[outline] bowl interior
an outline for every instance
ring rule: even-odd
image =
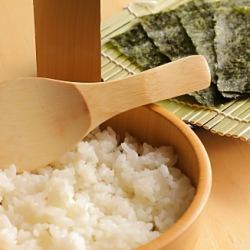
[[[173,146],[178,156],[178,162],[177,166],[189,177],[196,188],[196,193],[192,202],[186,211],[176,223],[165,232],[157,239],[147,244],[139,249],[165,249],[164,246],[170,246],[166,249],[179,249],[180,244],[184,244],[183,239],[191,242],[190,234],[194,241],[198,237],[192,234],[198,230],[190,230],[191,226],[199,223],[194,223],[202,211],[207,201],[211,187],[211,168],[208,156],[201,142],[191,129],[175,116],[167,111],[156,105],[150,105],[148,106],[140,107],[121,114],[113,118],[102,124],[101,129],[110,126],[122,137],[128,132],[133,136],[137,138],[142,142],[146,142],[154,146],[160,146],[169,145]],[[185,233],[188,237],[182,237]],[[188,249],[190,249],[188,242],[187,244]]]
[[[187,175],[192,179],[193,185],[197,186],[199,178],[199,161],[194,148],[189,141],[193,139],[188,136],[184,134],[182,130],[174,123],[170,120],[163,116],[159,113],[154,111],[148,107],[141,107],[129,111],[119,115],[109,120],[102,125],[102,128],[109,126],[111,127],[122,137],[128,132],[133,136],[137,138],[142,142],[146,142],[154,146],[170,145],[174,147],[178,155],[178,167]]]

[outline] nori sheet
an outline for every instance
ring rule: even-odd
[[[240,7],[250,6],[250,1],[248,0],[228,0],[224,1],[217,2],[220,3],[220,6],[227,6],[225,7],[232,6],[242,6]]]
[[[160,53],[158,48],[154,44],[148,37],[140,24],[136,24],[129,30],[111,39],[111,44],[117,48],[121,53],[127,56],[136,63],[144,70],[158,66],[165,63],[169,61],[168,57]],[[200,92],[191,93],[198,102],[202,104],[209,105],[213,105],[216,101],[218,94],[212,98],[214,93],[215,93],[214,88],[211,87],[206,90],[198,91]]]
[[[145,16],[140,19],[141,22],[144,29],[148,35],[154,42],[161,52],[167,56],[172,60],[175,60],[186,56],[191,55],[197,54],[194,46],[190,38],[187,34],[180,21],[177,15],[175,10],[171,11],[158,13]]]
[[[215,63],[212,63],[212,59],[216,62],[216,55],[212,56],[213,48],[208,40],[214,36],[213,30],[211,25],[215,23],[211,18],[215,6],[202,0],[195,0],[195,2],[185,4],[185,9],[195,14],[193,17],[196,21],[190,19],[191,24],[187,27],[198,27],[201,31],[204,24],[204,30],[207,31],[209,26],[210,33],[204,35],[202,32],[195,37],[190,34],[192,41],[186,32],[181,23],[179,18],[191,18],[189,14],[183,14],[183,9],[180,15],[180,9],[168,12],[163,12],[142,17],[140,20],[143,26],[138,24],[128,31],[112,39],[111,43],[118,48],[120,52],[126,55],[140,66],[143,70],[155,67],[168,62],[169,58],[173,60],[190,55],[199,53],[205,55],[209,63],[213,79],[215,81]],[[241,60],[236,63],[231,61],[231,65],[235,66],[237,70],[233,69],[225,60],[219,62],[223,66],[216,71],[220,77],[219,89],[225,98],[238,98],[241,93],[250,93],[249,80],[250,56],[249,55],[249,34],[248,39],[246,42],[248,45],[248,50],[245,61],[245,66],[241,64]],[[190,94],[200,103],[206,105],[215,105],[224,101],[216,86],[213,83],[208,89],[192,93]],[[232,85],[233,81],[229,79],[228,73],[236,72],[236,74],[233,78],[238,80],[233,86],[238,84],[239,78],[242,76],[244,67],[249,69],[244,74],[243,78],[248,78],[244,85],[244,92],[239,88],[225,88],[221,89],[222,82]],[[246,9],[245,7],[235,7],[235,2],[240,3],[241,6],[249,4],[248,0],[238,0],[236,1],[231,0],[223,2],[222,6],[231,6],[231,8]],[[216,9],[216,26],[218,23],[217,18],[222,15]],[[216,52],[220,43],[217,44],[218,35],[216,30]],[[209,23],[203,23],[207,16],[209,17]],[[246,23],[249,23],[249,15],[247,15]],[[199,44],[203,44],[203,47],[196,43],[196,37]],[[241,73],[237,78],[237,71]],[[247,35],[250,32],[248,26]],[[238,55],[233,58],[240,58]],[[193,42],[196,46],[196,50],[193,44]],[[209,8],[205,8],[208,4]],[[201,47],[205,51],[202,52]],[[161,52],[166,55],[161,55]],[[219,10],[223,8],[221,6]]]
[[[222,94],[225,98],[232,99],[236,99],[242,96],[241,95],[240,93],[232,92],[222,92]]]
[[[250,93],[250,7],[244,6],[221,6],[215,13],[215,18],[216,22],[215,29],[216,34],[215,43],[218,65],[217,69],[218,83],[218,88],[226,98],[226,92],[244,94]]]
[[[196,50],[190,38],[186,32],[180,21],[176,11],[162,12],[145,16],[140,19],[143,27],[149,36],[154,42],[161,52],[168,56],[171,60],[175,60],[187,56],[197,54]],[[212,83],[209,88],[201,91],[195,92],[190,94],[201,104],[206,105],[214,105],[222,98],[216,87]]]
[[[127,31],[115,37],[110,40],[111,44],[117,48],[121,53],[125,55],[138,65],[144,70],[152,68],[166,63],[170,61],[166,56],[162,54],[147,35],[139,22]]]
[[[206,89],[191,93],[190,95],[194,97],[198,103],[202,104],[206,106],[215,106],[217,105],[225,102],[225,100],[224,98],[218,90],[216,85],[212,83],[211,84],[208,89]]]
[[[208,2],[205,0],[194,0],[180,6],[177,10],[177,15],[179,16],[180,20],[188,35],[191,39],[193,43],[196,48],[197,53],[205,56],[208,62],[210,69],[213,83],[216,83],[215,66],[216,68],[216,55],[214,45],[214,40],[215,36],[214,27],[215,23],[213,19],[213,14],[214,8],[218,6],[217,2],[213,3]]]

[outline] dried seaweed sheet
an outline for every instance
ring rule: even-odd
[[[205,56],[208,62],[210,69],[212,77],[213,82],[216,82],[215,70],[216,64],[216,57],[214,45],[214,40],[215,36],[214,27],[215,23],[213,19],[213,11],[216,6],[217,8],[218,2],[212,3],[208,2],[204,0],[195,0],[189,2],[186,4],[180,6],[177,10],[177,15],[179,16],[180,20],[188,35],[191,39],[193,43],[196,48],[197,53]]]
[[[242,94],[234,92],[222,92],[222,95],[226,98],[232,99],[236,99],[242,96]]]
[[[196,51],[192,42],[182,26],[175,11],[171,11],[169,12],[163,12],[156,14],[146,16],[141,19],[143,27],[139,24],[135,25],[132,29],[112,39],[111,43],[117,47],[120,51],[138,64],[143,70],[160,65],[169,61],[168,57],[173,60],[196,53]],[[191,94],[198,102],[204,105],[215,105],[225,101],[222,97],[215,86],[212,84],[208,89],[192,93]],[[234,91],[230,91],[227,96],[223,91],[225,97],[230,98],[238,97],[238,93]],[[169,56],[165,58],[160,52],[160,51]],[[195,2],[200,5],[202,0]],[[146,29],[147,33],[142,29]],[[155,43],[152,42],[151,37]],[[156,47],[159,46],[159,49]]]
[[[110,42],[123,54],[124,54],[139,65],[143,70],[149,69],[165,63],[169,61],[167,57],[161,54],[158,49],[147,36],[140,24],[137,24],[131,28],[131,29],[124,33],[112,38]],[[199,92],[191,93],[194,97],[199,103],[207,105],[214,105],[216,97],[212,98],[212,94],[210,94],[215,92],[209,89],[201,91],[201,96],[199,96]]]
[[[216,22],[215,29],[216,34],[215,43],[215,47],[217,55],[218,66],[217,70],[218,82],[218,88],[226,98],[226,92],[234,92],[243,94],[250,93],[250,24],[250,7],[244,6],[227,6],[229,7],[222,6],[215,13],[215,18]]]
[[[206,106],[214,106],[225,102],[225,99],[218,90],[216,85],[215,84],[211,84],[209,88],[203,90],[197,91],[199,92],[194,92],[189,95],[192,95],[197,101],[198,102]]]
[[[190,55],[197,54],[196,50],[190,38],[187,34],[185,30],[180,22],[179,18],[176,14],[176,11],[171,11],[167,12],[162,12],[155,14],[148,15],[141,18],[141,22],[143,27],[147,33],[149,37],[153,40],[156,46],[159,47],[160,51],[166,55],[172,60],[174,60]],[[216,105],[219,95],[217,88],[212,85],[207,89],[189,94],[195,98],[198,103],[205,105]]]
[[[248,0],[226,0],[228,1],[223,1],[219,2],[221,6],[227,6],[225,7],[232,6],[242,6],[240,7],[250,6],[250,1]]]
[[[121,53],[125,55],[137,64],[144,70],[152,68],[163,64],[170,61],[166,56],[162,54],[159,50],[154,44],[143,29],[140,23],[138,23],[131,28],[127,31],[115,37],[110,40],[111,44],[117,48]]]
[[[146,31],[148,35],[154,42],[161,52],[167,56],[172,60],[174,60],[190,55],[197,54],[194,46],[190,38],[187,34],[180,21],[175,11],[170,11],[168,12],[162,12],[155,14],[145,16],[140,19],[143,27],[145,31]]]

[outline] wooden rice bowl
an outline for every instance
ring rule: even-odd
[[[121,114],[111,119],[103,124],[102,129],[110,125],[121,137],[127,132],[134,136],[143,142],[146,142],[154,146],[173,145],[178,155],[178,162],[177,166],[189,177],[196,188],[196,193],[193,200],[188,208],[176,223],[154,240],[136,249],[139,250],[188,250],[193,249],[202,230],[201,219],[200,219],[209,196],[212,182],[210,162],[206,151],[202,143],[193,131],[183,122],[173,114],[154,104],[148,106],[140,107]]]

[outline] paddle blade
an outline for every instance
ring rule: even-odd
[[[0,127],[0,168],[5,168],[12,164],[16,164],[19,171],[26,170],[32,170],[45,165],[55,160],[68,150],[83,137],[89,126],[88,112],[82,97],[75,87],[69,84],[59,84],[48,79],[30,78],[11,81],[0,84],[0,114],[1,118]]]

